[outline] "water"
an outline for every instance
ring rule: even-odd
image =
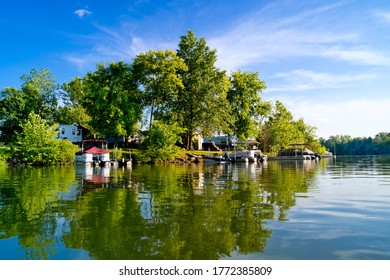
[[[125,260],[248,259],[390,259],[390,157],[341,157],[313,162],[270,162],[263,164],[193,165],[143,165],[130,168],[95,168],[73,167],[23,168],[0,167],[0,259],[102,259]]]

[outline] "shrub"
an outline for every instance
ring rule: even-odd
[[[17,142],[13,150],[11,155],[14,160],[16,159],[22,163],[37,165],[44,165],[60,163],[67,163],[74,162],[75,154],[77,147],[67,140],[56,140],[57,131],[55,126],[49,126],[46,121],[39,116],[31,112],[26,122],[21,125],[22,129],[21,133],[17,135]]]
[[[177,152],[178,152],[179,148],[176,144],[181,143],[181,139],[180,135],[183,131],[183,129],[174,124],[175,125],[169,125],[158,121],[154,121],[152,126],[145,140],[146,148],[141,156],[144,160],[148,159],[148,161],[156,162],[157,161],[164,161],[168,160],[173,159]]]

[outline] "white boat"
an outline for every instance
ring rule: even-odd
[[[202,158],[203,162],[206,163],[227,163],[230,161],[225,157],[220,156],[216,154],[212,156],[203,155]]]
[[[76,163],[79,163],[102,166],[110,164],[110,153],[107,149],[107,141],[95,139],[87,140],[82,141],[82,146],[80,151],[76,153]]]
[[[294,144],[290,144],[290,148],[281,149],[278,153],[278,155],[274,157],[268,157],[269,160],[315,160],[320,158],[320,156],[312,151],[306,148],[307,143],[292,143]]]
[[[267,156],[263,155],[261,151],[257,149],[257,142],[236,142],[233,144],[235,148],[233,152],[229,153],[228,156],[233,162],[262,162],[267,160]],[[240,145],[245,147],[245,149],[239,150],[238,147]]]
[[[334,156],[332,152],[328,151],[323,155],[322,154],[322,158],[333,158],[337,156]]]

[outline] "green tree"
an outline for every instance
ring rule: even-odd
[[[316,127],[306,124],[303,118],[301,118],[296,121],[291,113],[280,101],[276,101],[274,108],[263,128],[262,133],[258,138],[264,146],[264,150],[269,152],[276,153],[282,148],[286,148],[292,143],[300,142],[307,143],[308,148],[321,155],[325,153],[326,151],[325,147],[321,145],[320,141],[316,135]]]
[[[207,46],[204,38],[197,39],[191,30],[185,35],[181,36],[178,49],[177,54],[185,63],[188,69],[187,71],[179,70],[178,74],[182,80],[183,88],[179,90],[177,100],[172,100],[172,116],[185,130],[184,142],[187,149],[191,148],[193,136],[197,130],[204,135],[209,135],[214,132],[219,131],[230,132],[229,126],[231,121],[229,106],[226,98],[230,83],[225,71],[221,71],[215,67],[217,57],[216,50],[212,50]]]
[[[86,74],[83,80],[83,91],[81,105],[85,108],[86,112],[91,118],[90,125],[95,132],[102,136],[114,136],[117,143],[117,136],[130,135],[135,132],[137,124],[142,118],[142,105],[140,102],[139,93],[131,71],[131,67],[127,64],[120,62],[116,63],[112,62],[107,66],[102,63],[98,64],[95,72]]]
[[[304,141],[303,133],[299,131],[293,121],[293,117],[291,113],[280,101],[276,101],[273,111],[270,116],[266,122],[264,132],[266,134],[265,138],[267,142],[265,145],[268,151],[276,152],[282,148],[287,147],[291,143]]]
[[[235,121],[231,127],[233,134],[237,136],[240,139],[245,140],[250,137],[254,137],[263,119],[269,112],[271,108],[269,102],[265,102],[261,100],[260,95],[266,87],[265,82],[259,79],[259,73],[257,72],[246,71],[242,72],[239,70],[231,74],[230,81],[231,85],[227,95],[227,98],[230,104],[232,117]]]
[[[177,70],[186,71],[187,68],[183,61],[178,57],[174,51],[170,50],[165,51],[161,50],[157,51],[151,50],[140,54],[135,57],[132,65],[134,74],[142,90],[142,100],[144,105],[150,108],[150,114],[149,123],[151,128],[154,115],[163,114],[167,110],[166,106],[170,102],[177,99],[177,92],[184,87],[180,78],[177,74]]]
[[[0,104],[0,127],[1,133],[0,140],[5,143],[11,143],[16,141],[16,133],[21,133],[21,125],[27,118],[31,112],[38,114],[41,118],[53,124],[58,104],[57,101],[58,85],[56,85],[54,75],[46,69],[42,69],[40,70],[32,69],[28,74],[22,75],[21,80],[22,83],[21,90],[14,88],[6,88],[2,90]]]
[[[380,132],[382,133],[379,133],[374,137],[373,142],[376,146],[378,151],[382,154],[386,154],[390,153],[390,133],[384,132]]]
[[[180,127],[175,124],[169,125],[159,121],[154,121],[151,128],[148,133],[148,135],[145,140],[147,147],[144,153],[144,159],[152,161],[152,162],[169,160],[174,158],[179,149],[179,148],[176,144],[180,143],[181,139],[180,134],[184,131]]]
[[[22,132],[17,135],[17,141],[15,149],[11,155],[13,159],[18,159],[20,162],[35,165],[41,165],[61,163],[73,163],[78,147],[66,140],[56,140],[55,138],[57,134],[56,126],[50,126],[45,120],[35,113],[30,113],[27,121],[21,124]]]
[[[89,125],[91,118],[87,113],[85,108],[81,104],[83,97],[84,93],[84,89],[83,80],[79,77],[73,79],[68,83],[63,83],[62,88],[61,95],[64,106],[58,108],[58,111],[56,120],[58,123],[69,124],[77,123],[87,128],[93,132],[91,127]]]

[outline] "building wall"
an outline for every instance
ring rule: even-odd
[[[80,127],[79,129],[77,125],[72,125],[60,124],[59,127],[59,131],[57,137],[59,139],[67,139],[73,143],[77,143],[82,142],[82,130]]]

